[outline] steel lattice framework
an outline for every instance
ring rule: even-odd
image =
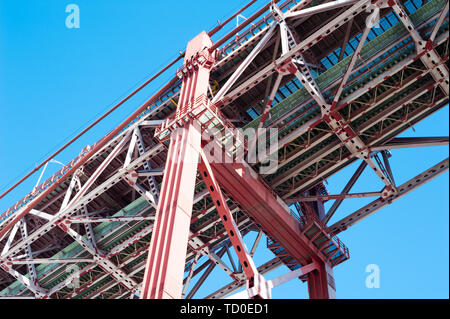
[[[0,298],[133,298],[137,293],[142,298],[193,298],[215,267],[221,268],[232,281],[206,298],[225,298],[246,285],[246,290],[233,297],[270,298],[272,288],[297,277],[308,283],[310,298],[335,298],[333,268],[350,258],[349,249],[336,237],[339,233],[448,170],[448,158],[400,185],[396,184],[389,162],[390,150],[401,148],[448,145],[448,137],[402,138],[398,135],[448,104],[449,78],[446,64],[449,54],[448,2],[444,0],[418,1],[384,0],[288,1],[271,1],[225,37],[213,43],[211,36],[225,24],[208,33],[204,32],[190,41],[185,52],[171,65],[185,58],[175,77],[125,121],[93,146],[88,146],[71,162],[0,216]],[[248,152],[257,146],[234,128],[261,130],[265,128],[277,129],[277,147],[269,147],[267,157],[275,154],[277,169],[269,174],[258,173],[265,160],[248,164]],[[329,195],[322,181],[357,161],[361,163],[340,194]],[[345,198],[376,197],[373,202],[331,225],[330,220]],[[385,185],[384,189],[363,193],[351,193],[351,189],[366,168],[373,170]],[[254,264],[253,255],[264,234],[274,258],[259,266]],[[263,275],[284,264],[292,271],[271,281]],[[258,233],[253,246],[248,250],[243,239],[250,232]],[[220,135],[220,151],[213,154],[206,147]],[[243,150],[239,161],[231,159],[239,148]],[[324,201],[336,200],[326,213]],[[238,261],[233,260],[230,248],[235,250]],[[224,24],[255,2],[251,2]]]

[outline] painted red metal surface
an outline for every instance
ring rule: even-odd
[[[316,261],[327,265],[331,260],[316,247],[301,228],[301,221],[296,218],[274,193],[259,180],[249,167],[238,163],[229,164],[217,163],[212,163],[213,171],[220,181],[225,190],[232,196],[253,219],[255,223],[261,226],[270,236],[275,238],[296,261],[303,265]],[[347,249],[339,241],[335,243],[339,250],[344,251]],[[312,280],[312,291],[316,291],[314,287],[321,287],[314,281],[315,276]],[[326,227],[321,227],[321,236],[327,236]],[[311,298],[315,294],[311,292]],[[303,227],[309,226],[309,223]],[[331,242],[330,238],[327,243]]]
[[[247,280],[247,288],[261,288],[255,297],[268,297],[271,289],[263,290],[265,281],[254,264],[252,258],[253,253],[248,253],[238,227],[234,221],[232,212],[226,201],[228,195],[247,219],[247,214],[253,222],[253,230],[261,229],[267,235],[269,247],[280,259],[290,257],[292,261],[282,262],[293,270],[302,265],[315,265],[300,279],[307,280],[310,297],[314,299],[335,298],[335,290],[332,268],[349,257],[348,250],[325,224],[331,216],[325,217],[322,201],[355,197],[379,196],[381,192],[350,194],[346,191],[339,195],[330,195],[320,192],[314,192],[305,197],[300,196],[283,201],[247,163],[236,161],[227,161],[224,154],[204,154],[202,149],[207,141],[201,141],[201,134],[213,125],[229,132],[235,129],[228,118],[223,116],[219,108],[221,103],[211,104],[208,95],[210,68],[227,46],[217,50],[231,38],[278,1],[272,1],[214,45],[209,37],[255,2],[254,0],[208,34],[204,32],[190,42],[187,49],[174,63],[184,56],[185,60],[183,67],[178,70],[177,75],[183,82],[175,116],[170,116],[155,133],[161,133],[165,128],[171,133],[164,139],[159,139],[163,144],[170,139],[170,146],[166,164],[160,200],[158,206],[140,298],[182,298],[187,288],[182,291],[187,249],[189,244],[195,257],[188,276],[184,281],[188,284],[191,276],[204,266],[194,271],[194,267],[200,255],[201,248],[209,249],[207,243],[196,249],[190,241],[203,232],[197,229],[195,234],[190,232],[194,191],[198,170],[202,175],[218,213],[217,224],[221,221],[226,231],[209,237],[213,239],[228,237],[235,249]],[[37,191],[30,205],[9,220],[6,228],[0,229],[0,238],[38,202],[77,169],[83,165],[115,136],[153,103],[153,97],[116,129],[91,148],[85,149],[79,157],[57,174],[58,178]],[[323,114],[309,126],[310,130],[320,123],[329,123],[333,133],[342,139],[344,144],[359,136],[359,132],[347,123],[338,111],[350,102],[338,103],[340,93],[346,84],[356,80],[361,74],[347,81],[355,63],[351,63],[328,114]],[[299,69],[290,58],[276,67],[278,71],[296,75]],[[335,233],[354,223],[354,214],[338,224]],[[302,208],[296,208],[303,213],[296,216],[285,203],[297,203]],[[62,229],[70,234],[70,219],[66,219],[67,224],[58,222]],[[268,98],[262,124],[273,101]],[[229,275],[238,282],[241,274],[236,270]],[[199,123],[206,113],[213,116],[208,121]],[[155,96],[177,82],[176,77]],[[134,171],[134,181],[129,185],[136,183],[138,174]],[[199,154],[204,160],[198,167]],[[380,205],[379,200],[374,203],[372,208]],[[363,150],[369,154],[370,149],[364,146]],[[397,91],[402,88],[402,83],[396,86]],[[312,1],[304,0],[303,4],[307,5]],[[429,91],[439,84],[429,86]],[[427,51],[434,47],[427,44]],[[137,289],[138,284],[134,283],[132,288]],[[325,36],[319,35],[316,42]],[[416,57],[421,58],[426,50]],[[206,215],[206,211],[195,218]],[[290,124],[293,118],[283,125]],[[83,197],[82,191],[77,197]],[[241,139],[234,135],[235,140]]]
[[[185,129],[180,130],[180,134],[173,134],[169,150],[166,171],[163,182],[160,199],[156,216],[156,220],[148,255],[146,270],[142,286],[141,299],[180,299],[182,290],[183,274],[188,241],[198,160],[198,150],[201,138],[199,129],[194,123],[190,123]]]
[[[199,166],[200,174],[206,185],[223,224],[227,231],[228,235],[238,257],[247,280],[247,289],[255,288],[257,294],[251,298],[258,299],[265,299],[270,298],[270,291],[268,288],[267,282],[264,278],[258,271],[252,257],[249,253],[239,230],[230,211],[225,198],[215,177],[211,167],[202,151],[201,156],[202,160]]]
[[[209,65],[193,64],[200,52],[213,45],[207,33],[203,32],[189,42],[186,52],[184,65],[187,71],[184,77],[176,119],[184,124],[182,128],[172,133],[165,174],[163,180],[153,233],[150,246],[141,294],[141,299],[178,299],[182,297],[183,274],[188,243],[194,193],[201,139],[201,132],[198,123],[191,120],[185,123],[185,115],[197,107],[195,102],[198,97],[207,94],[209,83]]]

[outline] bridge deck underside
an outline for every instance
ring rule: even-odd
[[[357,63],[339,101],[339,113],[359,135],[365,144],[372,147],[384,145],[398,135],[448,104],[448,98],[417,55],[414,44],[406,29],[398,22],[366,43],[361,51],[361,59]],[[311,120],[321,114],[320,108],[304,88],[299,85],[292,76],[285,76],[281,84],[282,90],[265,126],[279,128],[278,171],[263,178],[282,199],[286,200],[300,195],[357,160],[324,121],[310,127]],[[137,283],[142,282],[153,221],[149,219],[124,222],[92,222],[97,248],[106,254],[107,258]],[[67,264],[45,263],[35,266],[39,286],[52,293],[51,298],[128,298],[132,292],[95,262],[84,261],[72,264],[80,270],[79,289],[64,283],[71,273],[67,271]],[[152,216],[156,209],[118,174],[127,159],[128,142],[96,180],[92,188],[100,189],[85,206],[88,212],[95,213],[95,217]],[[224,228],[200,177],[196,186],[190,237],[203,243],[218,255],[230,245]],[[341,45],[348,26],[344,22],[340,27],[304,52],[306,61],[317,66],[316,81],[325,98],[332,97],[352,56],[344,57],[341,61],[329,66],[323,61]],[[58,226],[41,233],[30,245],[34,259],[70,258],[89,259],[92,255]],[[266,77],[223,105],[222,111],[238,128],[256,127],[260,117],[252,118],[250,108],[260,113],[267,84],[271,77],[268,73]],[[255,45],[264,30],[254,36],[255,41],[228,44],[222,59],[213,67],[212,78],[221,87]],[[424,39],[429,34],[446,1],[432,0],[409,16]],[[162,120],[175,113],[181,82],[178,82],[143,115],[149,120]],[[345,7],[294,21],[292,28],[305,39],[323,25],[345,12]],[[243,74],[229,92],[237,90],[250,78],[273,62],[277,38],[274,37]],[[147,157],[153,169],[164,168],[167,149],[154,138],[154,126],[141,126],[140,130],[146,150],[156,150]],[[71,180],[70,176],[60,181],[57,189],[33,208],[54,216],[59,212]],[[29,289],[6,272],[0,271],[0,296],[33,296]],[[82,183],[86,182],[117,144],[124,131],[85,165],[79,177]],[[232,198],[228,197],[230,210],[234,213],[241,234],[262,230]],[[436,51],[444,63],[448,58],[448,19],[442,25],[436,37]],[[47,221],[37,216],[28,214],[29,237],[43,228]],[[351,39],[361,33],[364,26],[365,16],[358,14],[349,32]],[[189,246],[187,253],[185,270],[187,275],[197,252]],[[26,264],[14,264],[14,269],[28,278]],[[149,191],[147,177],[140,176],[136,182]],[[193,273],[198,274],[214,262],[208,260]],[[13,209],[2,216],[4,224],[15,213]],[[80,222],[77,231],[87,238],[86,230]],[[393,12],[388,8],[381,11],[382,18]],[[266,22],[257,22],[254,27],[263,28]],[[83,210],[81,206],[74,209],[76,216]],[[100,187],[113,179],[114,183],[105,188]],[[156,175],[156,183],[161,184],[162,176]],[[269,267],[278,266],[279,262],[275,261]],[[0,244],[0,251],[5,245],[4,239]],[[18,250],[17,255],[24,254],[24,250]],[[19,243],[20,233],[15,238]],[[254,164],[255,170],[261,164]],[[137,169],[145,169],[141,164]]]

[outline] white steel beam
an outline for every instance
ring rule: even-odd
[[[205,297],[205,299],[215,299],[224,298],[228,296],[245,285],[245,281],[238,282],[234,281],[224,287]],[[284,264],[282,262],[277,256],[269,261],[258,267],[259,273],[263,275],[268,273],[278,268]]]
[[[373,197],[377,197],[382,195],[382,192],[365,192],[363,193],[342,194],[336,195],[327,195],[319,196],[321,195],[313,196],[308,196],[302,197],[304,196],[287,199],[284,201],[288,204],[299,202],[305,202],[326,201],[335,199],[346,198],[344,199],[351,198],[358,198]]]
[[[278,286],[291,280],[307,274],[312,271],[318,268],[314,262],[304,266],[298,269],[277,277],[267,282],[270,289]],[[241,292],[226,298],[227,299],[248,299],[255,295],[256,293],[255,289],[253,288],[249,290],[245,290]]]
[[[67,206],[71,197],[73,191],[76,185],[77,174],[75,173],[72,177],[71,181],[67,190],[66,191],[63,201],[63,202],[61,205],[60,209],[65,209]],[[33,210],[30,212],[31,213]],[[77,171],[78,173],[78,170]]]
[[[124,249],[128,247],[149,234],[150,234],[153,228],[153,223],[143,229],[139,232],[127,240],[117,246],[110,251],[105,257],[105,258],[109,259],[118,254]],[[86,267],[73,274],[63,282],[57,285],[58,286],[51,290],[50,295],[53,294],[63,288],[64,286],[69,284],[82,273],[91,270],[98,265],[94,263]],[[217,261],[221,264],[224,262],[219,258],[214,257],[219,257],[215,253],[210,260],[215,266]],[[145,262],[143,262],[141,266],[136,268],[128,275],[131,276],[145,268]],[[106,277],[109,274],[105,274],[105,275],[98,278],[94,282],[90,283],[90,285],[94,284],[99,281]],[[133,259],[131,259],[117,266],[117,267],[121,268]],[[242,278],[241,274],[236,274],[236,278]],[[137,257],[147,251],[145,250],[134,257]],[[117,282],[112,282],[110,286],[111,287],[117,284]],[[139,290],[139,285],[135,289],[135,290]],[[198,246],[202,246],[200,242]],[[189,253],[187,257],[191,256]],[[238,225],[241,226],[242,222]],[[227,267],[224,263],[225,267]]]
[[[215,267],[217,265],[213,262],[209,260],[209,265],[197,281],[193,287],[189,292],[186,297],[186,299],[192,299],[193,297],[201,286],[205,281]],[[222,247],[217,253],[219,257],[223,256],[225,253],[226,248]]]
[[[348,182],[340,194],[344,195],[348,194],[367,166],[367,162],[363,161],[362,162],[358,167],[357,169]],[[337,199],[333,204],[332,206],[327,212],[323,220],[324,224],[327,224],[328,222],[342,203],[344,199]]]
[[[112,249],[111,250],[106,256],[108,259],[119,254],[121,251],[130,246],[138,241],[143,239],[143,238],[151,233],[153,229],[153,224],[150,224],[131,237]]]
[[[141,239],[145,236],[151,233],[153,228],[153,224],[146,227],[127,240],[112,249],[104,258],[109,259],[118,254],[124,249],[130,246],[137,241]],[[91,270],[97,266],[97,262],[96,261],[74,273],[64,281],[59,284],[51,290],[50,294],[55,293],[69,284],[75,279],[79,277],[81,274]],[[134,259],[130,259],[122,263],[116,267],[121,268],[126,265]],[[105,274],[92,283],[90,283],[91,285],[109,275]],[[136,255],[136,257],[147,251],[143,250],[140,254]],[[129,276],[133,276],[133,273],[130,273]]]
[[[344,160],[340,161],[321,172],[316,174],[305,183],[303,184],[292,187],[281,197],[284,199],[286,199],[294,195],[300,191],[309,187],[313,186],[313,185],[338,168],[346,161]],[[413,121],[423,115],[427,110],[422,111],[417,113],[409,116],[409,121]],[[381,136],[375,140],[370,143],[374,145],[381,140],[383,136]],[[446,100],[446,98],[436,101],[436,104],[440,104]],[[370,126],[366,127],[362,128],[361,127],[360,132],[367,130]],[[401,108],[403,104],[399,102],[397,108]],[[387,134],[390,132],[394,131],[399,128],[397,126],[394,130],[387,132],[383,132]],[[423,93],[419,93],[415,98],[416,98]]]
[[[95,235],[92,225],[89,223],[83,223],[86,233],[86,235],[88,239],[92,244],[94,246],[96,246]],[[89,216],[89,213],[86,205],[83,205],[82,208],[82,212],[85,217]],[[76,185],[78,186],[78,190],[79,192],[82,188],[81,182],[77,175],[76,180]]]
[[[282,80],[283,76],[282,74],[278,74],[277,78],[274,84],[264,109],[261,115],[262,115],[261,119],[258,125],[258,129],[262,128],[269,113],[275,96],[278,90]]]
[[[85,263],[90,262],[88,263],[96,262],[91,258],[71,258],[63,259],[43,258],[39,258],[37,259],[13,259],[12,258],[11,263],[17,265],[24,265],[45,264],[52,264],[56,263],[57,264],[78,263]]]
[[[4,247],[0,256],[3,257],[7,254],[10,248],[18,230],[20,225],[20,221],[19,223],[16,223],[13,228],[12,228],[7,241]]]
[[[155,198],[151,192],[146,190],[144,187],[139,184],[135,182],[134,183],[130,185],[143,197],[147,200],[148,203],[156,209],[157,207],[157,203],[155,202]]]
[[[165,121],[163,120],[145,120],[140,123],[139,126],[146,127],[158,127]]]
[[[352,72],[357,60],[360,56],[361,50],[376,20],[375,20],[377,16],[375,12],[366,20],[366,27],[364,31],[361,36],[360,40],[356,48],[353,53],[352,57],[347,67],[347,69],[337,90],[334,97],[333,102],[333,107],[337,104],[340,98],[342,92]]]
[[[224,85],[214,97],[210,104],[214,104],[220,101],[227,93],[242,74],[245,70],[259,53],[260,53],[272,36],[278,24],[273,23],[265,35],[252,51],[240,65],[238,68],[231,76]]]
[[[133,131],[132,135],[128,149],[125,160],[123,166],[124,168],[128,166],[131,162],[134,150],[135,150],[136,144],[138,138],[137,133],[138,127],[136,127]]]
[[[31,282],[35,285],[34,286],[38,287],[37,273],[36,272],[35,265],[31,263],[32,264],[27,264],[28,273],[30,277]],[[24,216],[21,221],[20,224],[20,228],[22,239],[25,240],[28,236],[28,232],[26,220],[26,216]],[[25,252],[27,256],[28,260],[33,260],[33,256],[30,244],[25,245]]]
[[[99,176],[120,152],[128,140],[131,134],[131,131],[129,131],[102,163],[99,165],[95,171],[89,178],[84,185],[80,188],[78,192],[67,205],[69,207],[71,206],[84,196],[91,186],[92,186]]]
[[[107,273],[127,288],[131,290],[137,286],[137,283],[131,278],[125,272],[119,268],[112,262],[99,253],[97,248],[90,242],[78,233],[71,229],[70,226],[64,223],[59,226],[76,241],[86,250],[93,256],[99,266]]]
[[[153,216],[113,216],[109,217],[71,217],[66,219],[72,224],[79,223],[94,223],[115,222],[129,222],[140,221],[153,220],[156,218]]]
[[[199,253],[204,256],[208,258],[215,264],[229,275],[233,280],[237,280],[238,279],[237,274],[234,273],[232,269],[230,269],[222,259],[209,249],[206,244],[197,237],[191,237],[189,240],[189,246],[193,249],[195,254]],[[192,232],[190,232],[190,236],[192,236]]]
[[[336,0],[323,4],[322,4],[308,8],[297,11],[291,12],[286,13],[285,16],[286,19],[290,18],[295,19],[301,18],[308,17],[315,14],[331,10],[351,5],[357,2],[359,0]]]
[[[44,212],[33,209],[30,212],[30,214],[46,220],[50,220],[55,216]]]
[[[10,267],[3,265],[5,264],[0,264],[0,268],[4,270],[10,274],[26,287],[29,290],[34,293],[36,298],[45,298],[48,296],[48,292],[40,287],[39,287],[32,281],[28,278]]]
[[[434,41],[439,30],[449,10],[449,2],[447,1],[445,6],[440,15],[437,21],[429,38],[430,41],[434,42]]]
[[[61,248],[61,246],[57,245],[51,247],[39,250],[33,251],[32,252],[33,256],[42,253]],[[15,259],[22,259],[27,257],[27,255],[25,254],[21,254],[23,255],[14,256]]]
[[[344,105],[355,102],[361,95],[379,84],[385,77],[389,77],[407,67],[416,60],[417,54],[415,53],[408,57],[408,58],[397,64],[392,68],[388,70],[346,97],[339,103],[338,108],[342,105]],[[364,62],[370,63],[387,51],[391,49],[409,37],[408,35],[402,37],[397,41],[390,44],[383,50],[379,52]],[[448,37],[448,32],[439,36],[436,40],[436,44],[439,45],[447,41]],[[299,108],[295,108],[288,112],[276,121],[279,123],[293,114]],[[325,87],[324,91],[329,90],[335,86],[337,82],[335,82]],[[356,67],[355,71],[359,70],[366,65],[363,63]],[[310,98],[301,105],[304,105],[309,103],[314,99]],[[412,82],[407,83],[403,82],[400,88],[405,87]],[[421,25],[422,26],[431,21],[436,17],[431,17],[429,20]],[[297,129],[289,135],[296,135]],[[382,100],[378,99],[374,102],[382,103]],[[428,70],[422,74],[425,75],[430,71]],[[384,98],[386,99],[394,94],[391,94]],[[319,115],[316,120],[316,121],[320,120]],[[394,91],[395,95],[398,91]],[[358,116],[362,116],[361,112]]]
[[[10,250],[4,257],[14,254],[23,249],[25,244],[32,242],[41,236],[41,234],[46,233],[56,226],[56,222],[74,214],[91,200],[97,197],[112,185],[116,183],[123,178],[124,174],[122,171],[118,171],[104,182],[93,190],[69,206],[55,215],[52,220],[28,236],[27,240],[21,242],[10,248]],[[132,162],[128,168],[130,170],[135,167],[143,165],[146,160],[151,156],[162,151],[163,147],[160,143],[153,148],[145,153],[145,154]]]
[[[182,292],[182,297],[183,299],[186,294],[187,290],[189,286],[190,281],[192,278],[194,271],[196,265],[198,261],[201,254],[197,253],[195,256],[193,261],[191,265],[189,273],[185,281],[184,286]]]
[[[282,174],[278,176],[271,183],[271,185],[277,186],[284,182],[293,176],[297,175],[300,171],[311,165],[318,160],[329,154],[340,147],[340,145],[335,143],[335,145],[331,144],[324,149],[320,155],[305,161],[294,167]],[[408,101],[413,100],[418,98],[429,90],[425,89],[424,90],[405,97],[405,98],[396,103],[389,114],[396,111],[404,106]],[[363,133],[378,121],[382,121],[379,119],[376,121],[374,121],[368,125],[362,128],[359,128],[359,132]],[[349,119],[350,123],[360,117],[362,113],[358,113],[358,115]],[[310,147],[313,147],[323,141],[320,138],[317,142],[311,143]],[[382,99],[370,107],[374,107],[386,100]],[[308,127],[304,128],[305,132],[309,128],[309,124]],[[386,74],[381,74],[380,77],[386,76]],[[330,136],[325,136],[324,139],[329,137]],[[301,151],[300,155],[305,151]],[[373,146],[370,146],[371,151]],[[309,147],[304,150],[310,149]],[[292,195],[296,193],[294,192]]]
[[[155,168],[157,169],[141,170],[137,171],[138,176],[145,177],[158,176],[162,176],[164,173],[164,168]]]
[[[86,164],[88,165],[93,162],[100,159],[100,156],[114,147],[120,140],[137,126],[138,126],[148,118],[160,112],[167,104],[171,103],[171,99],[162,100],[161,97],[158,101],[162,103],[156,105],[155,103],[151,109],[149,104],[149,111],[142,113],[140,117],[134,122],[130,123],[129,127],[118,134],[116,136],[106,143],[107,144],[89,159]],[[28,196],[6,211],[7,218],[0,224],[0,232],[6,227],[9,227],[10,224],[14,224],[20,220],[16,218],[17,214],[31,205],[34,207],[37,203],[33,202],[38,193],[42,192],[49,183],[46,182],[41,185],[39,189],[35,189],[33,193]],[[76,158],[64,168],[65,172],[66,172],[76,164],[83,156],[87,152],[88,146],[81,152],[80,156]],[[64,181],[60,178],[64,179],[69,177],[64,174],[61,176],[51,180],[51,183],[60,183]],[[170,90],[173,93],[172,98],[179,96],[180,92],[178,91]],[[12,211],[18,207],[20,207],[14,213]],[[177,88],[181,88],[181,84],[178,84]],[[24,204],[25,200],[27,204]]]
[[[258,233],[258,234],[251,249],[249,254],[253,257],[255,253],[256,249],[257,248],[261,238],[263,234],[262,230],[261,229]]]
[[[359,13],[364,12],[368,5],[369,0],[360,0],[347,10],[340,15],[329,22],[312,34],[298,44],[286,54],[282,56],[275,61],[275,65],[282,65],[291,58],[295,58],[299,56],[305,48],[310,46],[318,42],[327,34],[335,30],[341,26],[344,20],[350,18]],[[270,75],[276,71],[272,63],[271,63],[249,78],[223,97],[227,102],[232,102],[238,97],[252,88],[264,78]]]
[[[353,155],[362,159],[367,162],[367,163],[387,186],[386,192],[383,192],[383,196],[386,197],[390,196],[392,192],[395,192],[395,188],[385,174],[379,170],[369,155],[370,151],[360,138],[349,125],[344,123],[338,114],[330,115],[332,108],[325,100],[309,70],[304,61],[300,56],[298,61],[300,68],[294,73],[320,107],[323,118],[334,132]],[[370,21],[364,32],[351,60],[337,92],[333,105],[337,105],[337,101],[353,68],[360,51],[373,24],[374,14],[370,16]]]
[[[371,147],[371,151],[378,151],[394,149],[410,148],[421,147],[440,146],[449,145],[449,137],[409,137],[407,138],[394,138],[388,142],[383,145]]]
[[[150,198],[155,208],[158,204],[160,194],[159,192],[158,185],[154,176],[148,176],[147,179],[149,185],[150,193]],[[140,131],[138,127],[136,130],[137,140],[137,146],[140,157],[141,155],[145,154],[146,150],[142,136]],[[152,169],[151,165],[149,161],[145,161],[147,162],[144,162],[144,169],[147,171],[151,171]]]

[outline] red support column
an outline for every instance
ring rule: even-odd
[[[198,161],[198,151],[200,146],[201,136],[200,131],[196,125],[191,123],[188,127],[173,133],[161,191],[161,195],[156,216],[155,226],[153,231],[141,295],[141,299],[181,299],[184,268],[188,241]]]
[[[183,128],[174,131],[171,136],[170,145],[156,216],[141,293],[141,299],[180,299],[182,295],[183,276],[190,228],[194,193],[201,142],[201,131],[198,123],[189,119],[189,115],[196,106],[197,99],[203,95],[206,96],[209,84],[209,69],[210,65],[204,56],[199,58],[199,53],[213,45],[207,33],[203,32],[188,43],[185,57],[184,68],[178,72],[183,79],[183,83],[175,119],[177,126],[183,125]]]
[[[310,299],[336,299],[336,291],[334,278],[332,268],[328,264],[321,261],[317,261],[318,269],[313,271],[308,274],[308,290]]]

